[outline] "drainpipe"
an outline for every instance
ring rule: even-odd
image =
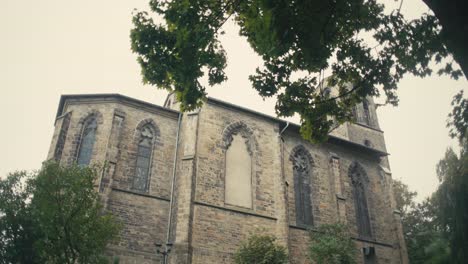
[[[177,129],[176,136],[176,141],[174,157],[173,166],[173,172],[171,186],[171,192],[169,208],[168,224],[166,241],[166,245],[170,243],[170,239],[172,220],[172,216],[173,204],[174,194],[175,184],[176,170],[178,153],[179,139],[179,133],[181,124],[182,114],[183,113],[179,113]],[[165,257],[164,260],[164,264],[167,264],[167,257]]]
[[[289,124],[288,120],[284,128],[280,131],[279,135],[280,139],[280,145],[281,143],[280,149],[281,169],[281,180],[285,182],[283,183],[286,185],[284,189],[285,201],[285,209],[286,217],[285,215],[286,224],[286,228],[289,229],[289,220],[288,195],[288,185],[286,181],[285,181],[284,160],[284,140],[282,136],[282,135],[289,125]],[[286,242],[290,253],[289,240],[289,236],[286,237],[287,241]]]

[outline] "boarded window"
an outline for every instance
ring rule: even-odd
[[[371,229],[366,193],[366,189],[367,185],[366,182],[367,176],[364,170],[358,163],[354,163],[350,168],[349,172],[353,187],[353,193],[355,205],[355,210],[358,233],[360,237],[370,238],[372,236]]]
[[[251,166],[251,156],[249,152],[244,138],[241,135],[237,134],[232,136],[232,141],[226,152],[226,164],[225,187],[225,203],[248,208],[252,208],[252,189]]]
[[[86,122],[85,123],[82,133],[78,156],[77,157],[77,164],[81,166],[85,166],[89,165],[92,155],[93,148],[95,140],[97,127],[97,123],[96,119],[93,117]]]
[[[150,163],[152,154],[154,134],[152,130],[149,126],[146,126],[141,129],[139,142],[138,145],[136,162],[135,173],[133,181],[133,188],[140,191],[146,191],[148,188],[148,184],[150,168]]]
[[[311,198],[310,173],[310,161],[304,149],[298,149],[293,156],[293,163],[294,183],[295,197],[296,223],[299,225],[312,225],[313,223],[312,213]]]

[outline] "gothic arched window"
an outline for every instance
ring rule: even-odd
[[[370,113],[369,108],[369,102],[365,99],[362,104],[363,104],[363,122],[367,125],[371,125]]]
[[[248,208],[252,208],[252,165],[251,156],[245,138],[240,134],[232,134],[232,140],[226,151],[225,176],[225,203]]]
[[[91,158],[94,144],[96,135],[97,126],[97,122],[96,118],[92,116],[85,122],[83,128],[80,142],[79,151],[77,157],[77,164],[81,166],[85,166],[89,165]]]
[[[361,165],[357,163],[353,163],[349,169],[349,175],[353,188],[353,192],[355,207],[355,211],[358,233],[360,237],[365,237],[369,238],[372,236],[370,219],[369,217],[369,213],[366,194],[367,192],[367,175]]]
[[[253,159],[256,147],[257,146],[253,132],[246,124],[241,121],[237,121],[229,125],[224,129],[222,138],[223,142],[222,146],[225,156],[225,172],[224,177],[225,191],[225,195],[224,199],[226,204],[252,209],[253,205],[253,187],[254,183],[252,180],[253,170],[254,166]]]
[[[295,199],[296,223],[299,225],[312,225],[313,223],[312,209],[311,196],[310,173],[311,167],[311,158],[310,160],[307,150],[300,148],[294,152],[291,158],[293,165]]]
[[[154,134],[153,130],[150,125],[144,125],[140,130],[138,144],[136,162],[135,170],[135,174],[133,180],[133,188],[140,191],[146,191],[148,187],[148,183],[150,171],[150,163],[152,155],[153,148]]]

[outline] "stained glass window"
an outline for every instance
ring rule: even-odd
[[[300,225],[312,225],[313,223],[312,213],[311,198],[310,173],[310,161],[304,150],[300,149],[293,156],[294,187],[295,191],[296,224]]]
[[[148,183],[150,167],[150,160],[152,155],[153,143],[153,136],[154,138],[153,132],[149,126],[146,126],[141,129],[140,135],[140,139],[138,145],[137,155],[136,162],[135,175],[133,181],[133,188],[140,191],[146,191],[148,187]]]
[[[93,117],[85,123],[81,137],[79,152],[77,158],[77,164],[81,166],[85,166],[89,165],[92,155],[93,148],[95,140],[97,127],[97,123],[96,119]]]
[[[353,192],[355,207],[356,221],[358,230],[358,234],[362,237],[370,238],[372,235],[367,200],[366,193],[366,189],[367,185],[365,181],[367,176],[364,170],[358,163],[354,163],[350,168],[349,173],[351,180],[353,188]]]

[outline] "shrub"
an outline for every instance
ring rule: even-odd
[[[285,264],[288,260],[288,256],[286,252],[286,247],[276,244],[276,237],[269,235],[263,235],[255,234],[250,236],[247,240],[242,243],[240,247],[237,251],[235,255],[235,264]]]

